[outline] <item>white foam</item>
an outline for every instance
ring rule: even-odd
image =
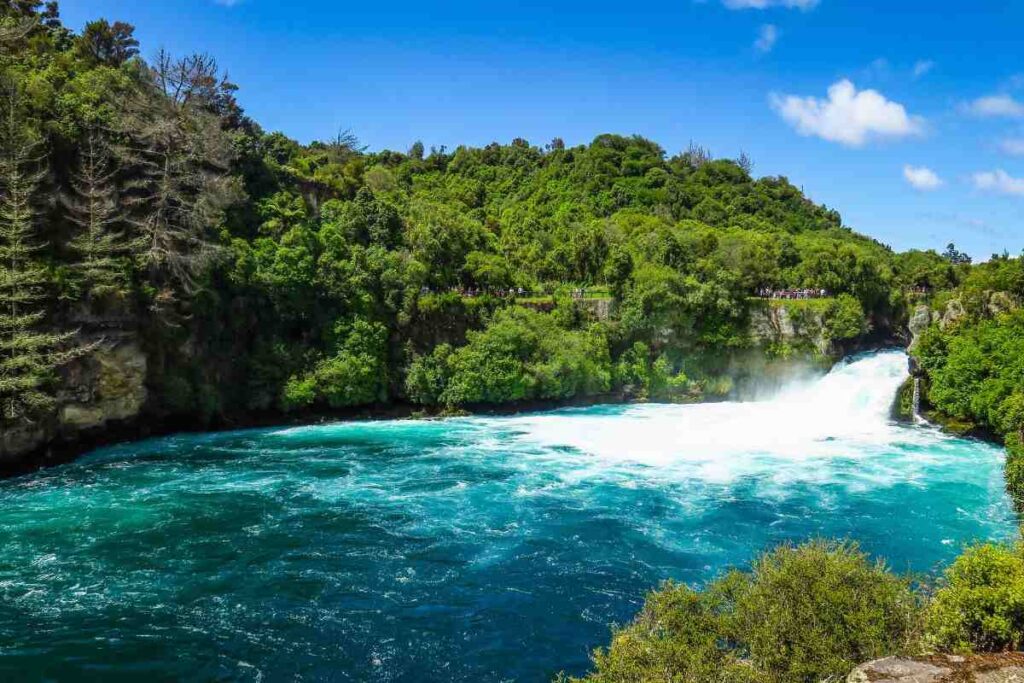
[[[815,479],[814,461],[838,456],[858,457],[899,444],[923,444],[942,440],[941,434],[928,430],[907,429],[892,422],[889,414],[895,394],[908,375],[906,354],[896,351],[878,353],[838,365],[824,377],[784,387],[774,399],[748,402],[689,405],[652,404],[636,406],[614,415],[534,415],[509,419],[521,438],[545,446],[574,448],[605,463],[634,463],[656,468],[685,467],[691,475],[709,482],[729,482],[746,472],[771,470],[775,466],[780,484],[789,479]],[[812,468],[800,472],[801,462]],[[777,467],[784,460],[790,467]]]

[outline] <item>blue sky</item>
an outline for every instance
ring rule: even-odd
[[[206,51],[216,56],[240,88],[241,105],[265,127],[307,141],[350,129],[372,149],[406,149],[416,139],[430,145],[482,144],[522,137],[540,146],[556,136],[571,144],[584,143],[601,133],[642,134],[675,153],[693,140],[720,156],[751,155],[757,175],[786,175],[815,200],[839,209],[848,225],[897,248],[942,248],[951,240],[977,258],[1024,249],[1024,53],[1020,40],[1024,4],[1013,0],[682,0],[635,3],[572,0],[565,2],[316,2],[268,0],[63,0],[64,22],[77,29],[94,17],[134,22],[146,56],[162,46],[176,53]]]

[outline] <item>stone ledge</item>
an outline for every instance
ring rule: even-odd
[[[1024,652],[1005,653],[963,656],[949,655],[935,655],[909,658],[889,657],[862,664],[853,670],[847,678],[848,683],[1024,683]]]

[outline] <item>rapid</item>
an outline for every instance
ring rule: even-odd
[[[907,374],[905,353],[885,350],[844,361],[826,375],[793,382],[778,393],[755,401],[698,405],[647,404],[586,407],[515,416],[368,422],[171,437],[104,448],[71,464],[0,483],[0,679],[54,678],[278,680],[288,678],[370,681],[545,681],[560,670],[582,674],[591,648],[607,643],[610,623],[630,620],[646,592],[668,577],[696,585],[778,543],[822,536],[855,539],[898,571],[937,572],[971,540],[1011,538],[1017,525],[1002,483],[1002,450],[977,441],[952,438],[927,425],[901,425],[889,420],[890,405]]]

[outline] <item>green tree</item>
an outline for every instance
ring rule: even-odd
[[[110,24],[105,18],[87,23],[82,33],[77,39],[77,44],[80,54],[86,59],[97,63],[115,67],[119,67],[127,61],[138,54],[139,41],[134,37],[134,25],[118,21]]]
[[[964,653],[1011,650],[1019,650],[1024,644],[1024,560],[1019,549],[988,543],[968,548],[945,572],[945,583],[936,594],[928,616],[928,636],[933,645],[941,649]]]
[[[42,325],[47,315],[46,298],[47,272],[36,258],[42,246],[38,239],[39,214],[35,205],[38,186],[44,175],[39,147],[24,129],[16,111],[17,93],[9,89],[4,92],[6,102],[0,115],[0,249],[0,420],[9,425],[17,420],[30,421],[53,406],[55,400],[49,388],[56,369],[68,359],[68,352],[60,349],[72,335],[45,331]]]
[[[79,163],[70,183],[71,191],[62,197],[70,221],[80,229],[68,245],[79,255],[80,260],[72,265],[83,277],[88,292],[97,297],[124,293],[127,287],[126,266],[123,257],[129,249],[122,229],[124,217],[108,148],[98,132],[93,129],[81,148]]]

